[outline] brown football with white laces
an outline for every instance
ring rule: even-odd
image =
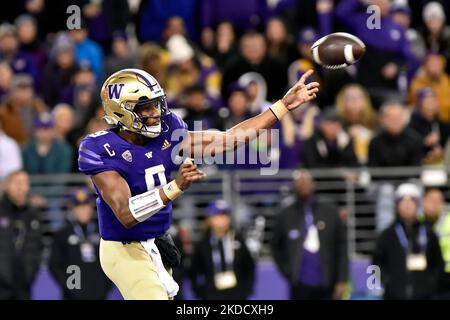
[[[366,48],[364,43],[357,37],[348,33],[340,32],[335,33],[323,37],[318,40],[311,46],[311,50],[314,61],[318,64],[329,69],[338,69],[347,67],[357,62],[364,55]]]

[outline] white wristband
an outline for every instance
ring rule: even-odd
[[[129,198],[129,208],[133,216],[136,220],[140,222],[144,221],[149,218],[160,210],[165,207],[165,206],[159,194],[159,189],[155,189]]]

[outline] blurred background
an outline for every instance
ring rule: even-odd
[[[447,202],[450,198],[448,184],[450,105],[450,1],[330,0],[81,0],[18,0],[0,5],[0,299],[121,299],[120,293],[104,276],[98,262],[99,235],[96,222],[95,197],[90,181],[77,170],[77,146],[83,136],[106,128],[98,88],[109,74],[127,67],[141,68],[155,77],[166,91],[170,109],[180,115],[193,130],[195,121],[202,121],[202,129],[226,129],[262,111],[286,92],[308,68],[316,70],[312,78],[322,83],[318,100],[286,117],[273,127],[279,130],[279,141],[256,141],[237,151],[249,157],[268,147],[271,164],[217,164],[203,167],[209,178],[195,185],[174,203],[173,226],[170,231],[183,254],[182,266],[174,270],[174,276],[183,287],[176,299],[421,299],[450,298],[450,217]],[[342,30],[358,36],[367,45],[366,55],[355,65],[339,70],[325,70],[312,61],[310,45],[324,35]],[[219,270],[233,273],[232,280],[222,284],[214,276]],[[71,266],[81,268],[81,290],[71,277]],[[71,4],[79,7],[79,29],[69,30],[77,9],[66,10]],[[261,176],[261,168],[273,166],[280,168],[277,175]],[[213,242],[212,233],[224,241]]]

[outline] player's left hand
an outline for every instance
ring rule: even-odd
[[[291,88],[281,100],[283,103],[290,111],[295,109],[301,105],[312,100],[316,98],[316,94],[318,93],[320,84],[317,82],[313,82],[306,84],[305,83],[308,77],[312,75],[314,71],[309,69],[306,73],[304,73],[297,83]]]

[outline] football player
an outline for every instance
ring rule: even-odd
[[[205,150],[214,155],[231,150],[257,136],[260,130],[270,127],[290,111],[315,98],[318,91],[319,82],[304,83],[313,71],[308,71],[284,96],[266,111],[235,126],[224,132],[210,130],[206,131],[188,131],[184,121],[168,109],[164,92],[154,77],[140,69],[125,69],[112,74],[104,83],[101,90],[101,97],[105,113],[105,119],[113,128],[85,136],[80,145],[78,162],[80,171],[90,176],[96,189],[98,215],[101,239],[100,248],[100,258],[102,269],[118,288],[125,299],[171,299],[178,292],[178,286],[164,267],[155,239],[164,235],[170,226],[172,211],[172,201],[178,197],[194,182],[203,179],[206,175],[190,160],[178,166],[175,158],[179,155],[187,159],[203,156]],[[170,172],[179,168],[176,178],[170,181]]]

